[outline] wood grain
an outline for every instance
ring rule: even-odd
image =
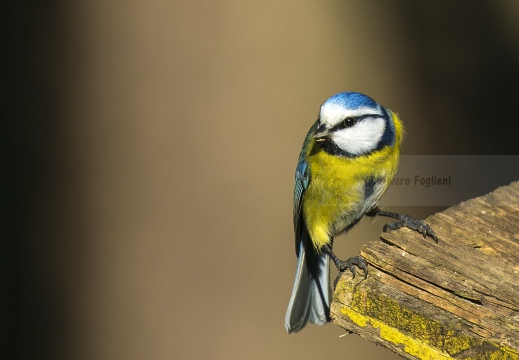
[[[408,359],[519,359],[519,181],[500,188],[490,194],[467,201],[430,217],[426,221],[436,232],[439,238],[438,244],[409,229],[402,229],[381,235],[381,240],[367,243],[361,248],[361,254],[369,263],[368,277],[364,279],[359,275],[353,280],[350,273],[344,273],[336,287],[331,307],[331,315],[333,322],[349,331],[357,333],[369,340],[386,347]]]

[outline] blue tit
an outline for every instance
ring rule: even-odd
[[[427,224],[408,215],[382,211],[376,205],[390,184],[397,170],[404,129],[402,122],[394,112],[382,106],[366,95],[355,92],[343,92],[333,96],[323,103],[317,120],[310,129],[303,144],[296,169],[293,216],[297,259],[296,276],[285,320],[285,326],[288,333],[300,331],[309,321],[317,325],[328,323],[331,292],[329,265],[331,259],[341,273],[349,269],[355,277],[355,267],[362,269],[367,277],[367,262],[360,255],[344,261],[339,259],[332,251],[333,238],[349,230],[364,216],[386,216],[399,220],[385,225],[384,231],[405,227],[418,231],[425,237],[429,235],[437,242],[437,236]]]

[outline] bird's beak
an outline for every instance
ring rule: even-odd
[[[321,125],[316,131],[314,135],[314,138],[317,142],[321,142],[326,140],[329,139],[330,133],[328,129]]]

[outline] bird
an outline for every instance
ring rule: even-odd
[[[429,225],[408,215],[386,211],[378,208],[378,202],[392,181],[397,171],[401,146],[405,130],[402,122],[396,113],[382,106],[368,96],[358,92],[342,92],[332,96],[321,105],[318,117],[309,130],[302,146],[295,173],[293,216],[297,262],[295,279],[285,319],[285,328],[288,333],[298,332],[310,322],[316,325],[323,325],[330,321],[329,311],[331,294],[330,271],[330,259],[335,265],[341,274],[348,269],[355,276],[357,267],[367,276],[367,261],[359,255],[341,261],[332,250],[334,238],[352,228],[363,217],[385,216],[398,220],[384,225],[383,232],[405,227],[416,231],[425,237],[430,236],[437,243],[437,235]]]

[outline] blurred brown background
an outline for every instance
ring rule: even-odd
[[[334,93],[347,90],[362,91],[400,114],[408,129],[403,154],[517,154],[517,135],[510,125],[517,121],[519,86],[519,4],[515,1],[316,1],[99,1],[46,1],[11,1],[5,13],[4,100],[2,195],[4,204],[1,258],[3,281],[3,351],[18,359],[305,359],[332,358],[397,359],[395,355],[354,335],[339,337],[344,331],[332,324],[322,327],[309,326],[295,336],[284,333],[284,317],[296,269],[291,216],[293,177],[300,146],[323,101]],[[380,219],[372,223],[364,221],[336,245],[343,259],[356,254],[364,241],[378,237],[384,221]],[[429,207],[404,209],[420,218],[442,209]]]

